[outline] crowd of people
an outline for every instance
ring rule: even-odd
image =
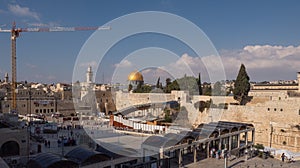
[[[212,148],[210,151],[210,157],[218,159],[223,159],[221,158],[230,157],[227,155],[231,155],[225,151],[227,150],[222,149],[224,150],[217,149],[219,150],[214,149],[216,148]]]
[[[295,162],[294,159],[294,157],[293,156],[289,157],[286,156],[285,153],[282,153],[281,158],[282,162],[286,162],[290,163]]]

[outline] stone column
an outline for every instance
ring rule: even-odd
[[[197,145],[193,146],[193,151],[194,159],[194,163],[198,162],[197,161],[197,151],[196,146]]]
[[[231,151],[232,145],[232,136],[229,136],[229,142],[228,151]]]
[[[241,147],[240,146],[240,132],[237,136],[237,148]]]
[[[207,153],[207,158],[209,158],[210,154],[210,143],[208,142],[206,143]]]
[[[182,161],[182,149],[179,149],[179,156],[178,154],[179,161],[178,159],[179,168],[181,167]]]
[[[162,162],[161,164],[162,161],[160,161],[164,159],[164,153],[163,148],[160,148],[159,153],[159,157],[158,155],[159,159],[159,165],[162,166]]]
[[[247,148],[248,142],[248,132],[245,132],[245,144]]]
[[[255,130],[252,130],[252,142],[254,146],[255,143]]]

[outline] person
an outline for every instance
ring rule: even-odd
[[[291,163],[295,162],[294,159],[294,157],[292,155],[289,159],[288,157],[288,162]]]
[[[221,151],[220,148],[217,152],[218,157],[216,158],[221,159]]]
[[[285,159],[285,153],[282,153],[281,157],[282,161],[283,163]]]

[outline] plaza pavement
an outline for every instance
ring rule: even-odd
[[[284,163],[277,159],[269,158],[268,159],[264,159],[257,157],[252,158],[245,161],[245,157],[240,157],[242,158],[235,159],[231,161],[228,161],[228,168],[300,168],[300,162],[298,161],[291,163],[284,162]],[[225,165],[224,159],[209,158],[207,159],[201,160],[196,163],[188,164],[190,165],[186,165],[183,167],[190,168],[225,168],[224,164]]]

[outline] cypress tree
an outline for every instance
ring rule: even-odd
[[[245,105],[248,97],[248,93],[250,90],[250,83],[249,81],[250,79],[246,71],[244,64],[241,64],[241,66],[237,77],[234,86],[234,91],[233,89],[234,99],[238,101],[239,101],[240,105]]]
[[[156,84],[156,88],[160,88],[160,77],[159,77]]]
[[[202,93],[201,80],[201,76],[199,72],[197,83],[198,87],[199,95],[200,95],[204,94]]]

